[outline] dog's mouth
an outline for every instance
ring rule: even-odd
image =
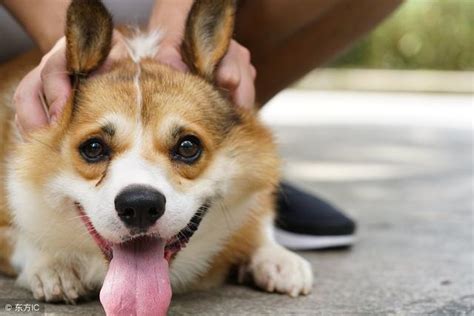
[[[203,217],[209,207],[208,203],[203,204],[195,213],[185,228],[169,239],[165,240],[156,235],[148,234],[132,235],[121,243],[111,243],[101,236],[94,227],[91,221],[80,204],[76,203],[81,218],[85,224],[87,229],[109,262],[108,269],[100,293],[100,300],[105,310],[107,315],[118,315],[141,314],[138,309],[151,304],[160,316],[168,309],[171,298],[171,287],[169,271],[169,264],[174,255],[185,246],[198,228]]]
[[[209,207],[209,203],[205,203],[199,208],[186,226],[172,238],[165,240],[158,235],[148,234],[132,235],[121,243],[111,243],[101,236],[94,227],[91,221],[80,204],[76,203],[79,214],[87,229],[109,262],[108,269],[100,293],[100,300],[105,310],[107,315],[120,315],[143,314],[139,308],[147,308],[150,304],[159,315],[164,314],[168,308],[171,300],[171,287],[169,271],[169,264],[174,255],[185,246],[196,231],[204,215]]]
[[[169,262],[179,251],[185,247],[198,228],[203,218],[209,207],[209,203],[207,201],[198,209],[185,227],[175,235],[167,240],[166,239],[164,253],[165,259]],[[113,253],[112,248],[113,244],[101,236],[96,230],[81,204],[76,202],[75,204],[81,219],[85,225],[88,231],[107,260],[111,261],[113,257]],[[141,243],[155,239],[160,239],[160,237],[154,234],[147,234],[143,233],[136,235],[131,235],[123,241],[123,244],[136,243]]]

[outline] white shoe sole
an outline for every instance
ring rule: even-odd
[[[349,246],[355,243],[356,239],[355,235],[329,236],[319,236],[299,234],[294,233],[282,230],[275,226],[275,237],[278,242],[282,245],[288,248],[295,250],[300,250],[321,249],[325,248],[338,247]]]

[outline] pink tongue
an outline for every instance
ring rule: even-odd
[[[171,299],[171,290],[169,278],[168,263],[164,256],[164,251],[165,243],[159,239],[143,238],[139,238],[126,243],[113,246],[113,256],[100,293],[100,300],[104,308],[107,315],[166,315]]]

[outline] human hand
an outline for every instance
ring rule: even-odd
[[[194,0],[160,0],[155,2],[155,6],[152,12],[149,23],[149,29],[153,31],[157,29],[164,30],[165,33],[156,56],[157,60],[174,68],[183,72],[189,70],[183,61],[180,50],[184,32],[186,20]],[[218,86],[229,91],[229,95],[236,106],[246,109],[253,109],[255,100],[255,88],[254,83],[256,75],[256,70],[251,63],[250,52],[236,41],[232,40],[225,56],[216,69],[216,79]]]
[[[227,52],[217,69],[216,75],[218,85],[225,89],[229,90],[230,94],[235,105],[247,109],[253,109],[255,101],[255,87],[256,69],[251,63],[251,56],[249,50],[233,39],[230,44]]]
[[[66,42],[63,36],[54,46],[49,52],[44,55],[39,65],[27,74],[22,80],[15,91],[13,101],[16,112],[15,122],[20,132],[24,138],[33,131],[57,120],[67,100],[71,93],[71,87],[69,75],[66,65]],[[102,71],[106,69],[115,61],[126,56],[127,52],[123,38],[120,33],[115,31],[113,35],[112,48],[108,57],[104,64],[98,71]]]
[[[246,109],[252,109],[255,101],[255,87],[254,83],[256,76],[256,69],[251,63],[249,50],[233,39],[226,54],[216,70],[216,77],[218,86],[229,91],[232,101],[237,106]],[[188,71],[188,67],[183,62],[179,49],[175,45],[164,42],[159,49],[156,58],[159,62],[166,64],[176,69],[184,72]]]
[[[70,83],[66,67],[65,46],[65,39],[62,37],[48,53],[44,55],[39,65],[32,70],[22,79],[15,92],[13,99],[14,106],[16,111],[15,122],[19,130],[23,136],[47,124],[48,122],[56,120],[71,91]]]

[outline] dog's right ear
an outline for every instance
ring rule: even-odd
[[[60,117],[59,124],[61,130],[67,127],[74,113],[76,104],[76,100],[75,96],[82,81],[93,71],[102,65],[110,52],[112,41],[113,24],[111,16],[100,0],[73,0],[67,9],[66,28],[66,66],[71,78],[72,88],[73,86],[72,94],[65,106]]]
[[[67,11],[66,32],[65,30],[67,46],[66,53],[67,67],[73,77],[73,81],[79,78],[83,78],[102,65],[109,53],[111,48],[113,27],[112,17],[100,0],[73,0],[70,5]]]

